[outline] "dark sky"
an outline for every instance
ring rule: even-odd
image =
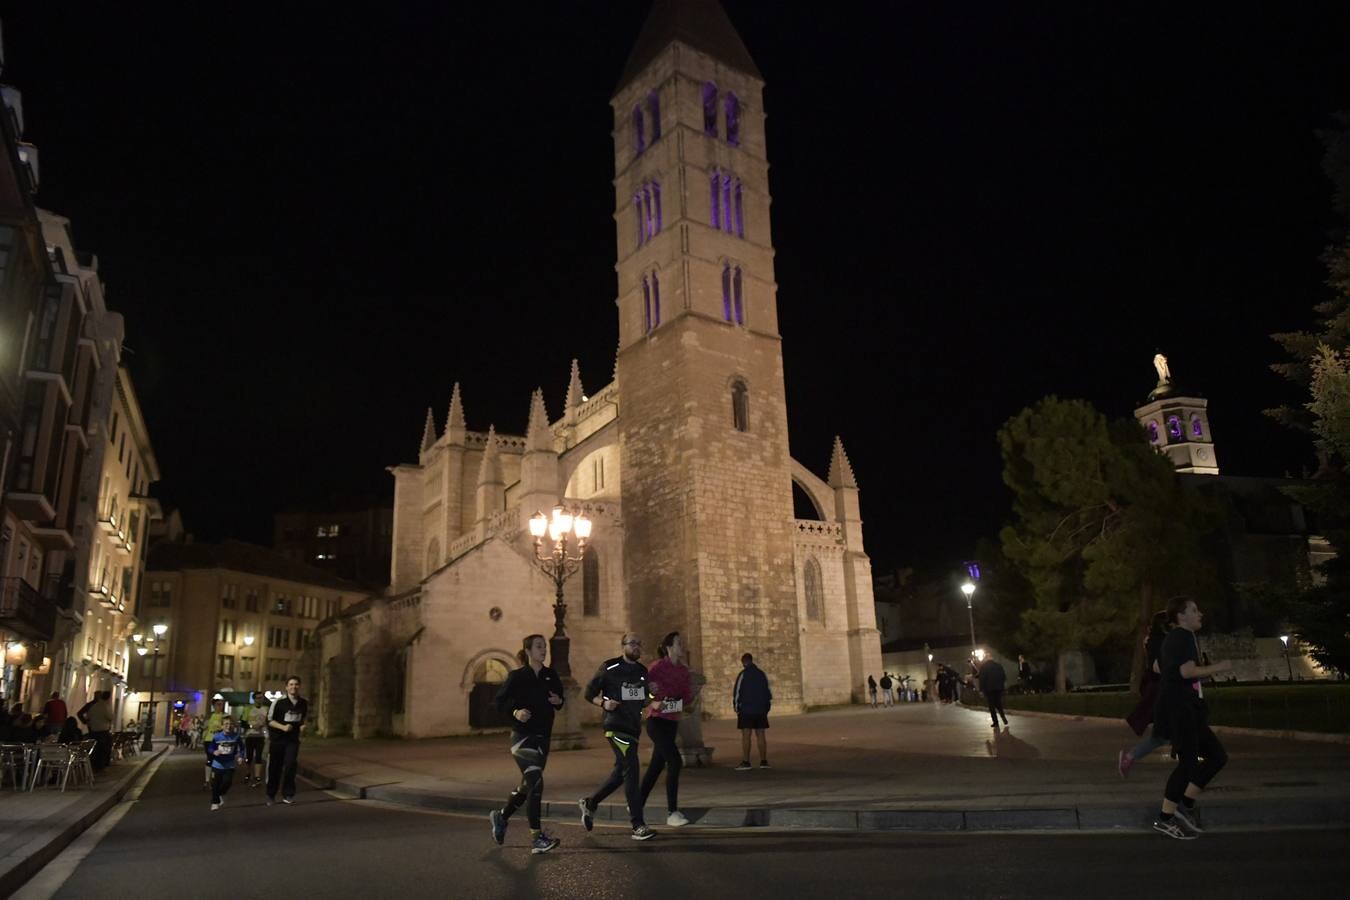
[[[1306,326],[1324,289],[1319,254],[1333,219],[1315,131],[1350,104],[1350,3],[1294,4],[1196,10],[1111,4],[784,4],[729,0],[725,6],[765,77],[776,265],[794,457],[824,475],[833,434],[842,434],[861,485],[868,549],[877,567],[958,563],[1007,516],[995,432],[1003,421],[1047,393],[1084,398],[1124,416],[1152,388],[1154,349],[1168,353],[1175,376],[1209,396],[1220,465],[1230,474],[1279,474],[1310,461],[1307,444],[1263,419],[1261,408],[1298,397],[1266,368],[1280,356],[1268,333]],[[98,253],[111,304],[127,316],[129,357],[164,477],[157,491],[199,537],[268,540],[275,510],[392,489],[384,466],[414,460],[428,404],[443,422],[453,380],[463,381],[469,428],[524,432],[530,390],[540,384],[556,417],[573,355],[591,391],[610,379],[616,342],[610,94],[647,10],[647,2],[448,3],[381,3],[377,14],[337,16],[331,4],[234,3],[194,12],[195,4],[10,4],[4,15],[6,81],[24,92],[29,137],[42,151],[41,205],[72,217],[78,247]]]

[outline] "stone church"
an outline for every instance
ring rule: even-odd
[[[554,582],[537,566],[527,518],[562,502],[585,510],[595,523],[584,561],[565,587],[572,672],[583,685],[600,661],[617,654],[621,634],[632,629],[643,637],[649,662],[663,633],[681,630],[695,670],[706,679],[701,708],[714,717],[731,715],[731,687],[744,652],[751,652],[772,681],[775,713],[862,699],[867,673],[881,670],[869,561],[864,551],[858,488],[841,441],[805,452],[830,464],[824,480],[790,455],[781,336],[777,316],[762,75],[717,0],[656,0],[612,96],[616,184],[618,353],[612,382],[587,391],[575,361],[561,415],[551,418],[538,391],[507,417],[528,413],[525,435],[469,430],[473,382],[454,385],[444,428],[429,409],[416,461],[390,468],[395,484],[391,588],[321,625],[308,656],[308,693],[318,702],[319,728],[327,734],[428,736],[461,733],[500,724],[489,701],[526,633],[552,634]],[[794,484],[808,498],[817,518],[794,519]]]

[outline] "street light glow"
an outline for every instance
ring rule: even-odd
[[[1280,639],[1286,648],[1287,648],[1289,641],[1289,635],[1280,635],[1279,639]]]
[[[141,656],[145,656],[148,652],[147,648],[143,646],[139,646],[135,648],[137,653]]]
[[[252,646],[255,641],[255,637],[252,635],[246,635],[243,639],[245,646]]]
[[[167,632],[168,628],[167,624],[159,623],[153,626],[153,630],[157,637],[162,637]]]
[[[144,636],[140,633],[132,634],[132,640],[137,643],[140,643],[144,640]]]
[[[529,520],[529,531],[534,538],[539,539],[547,532],[549,524],[547,516],[542,512],[536,512]]]
[[[975,585],[971,582],[968,581],[961,586],[961,590],[965,595],[968,601],[969,601],[976,589]]]

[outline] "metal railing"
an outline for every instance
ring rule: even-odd
[[[35,639],[49,640],[54,636],[56,613],[56,605],[20,577],[0,578],[0,620],[5,626]]]

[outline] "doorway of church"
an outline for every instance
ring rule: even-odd
[[[509,713],[498,712],[495,703],[496,694],[509,673],[506,664],[496,659],[486,659],[476,668],[473,679],[474,683],[469,698],[469,727],[483,728],[509,727],[512,721]]]

